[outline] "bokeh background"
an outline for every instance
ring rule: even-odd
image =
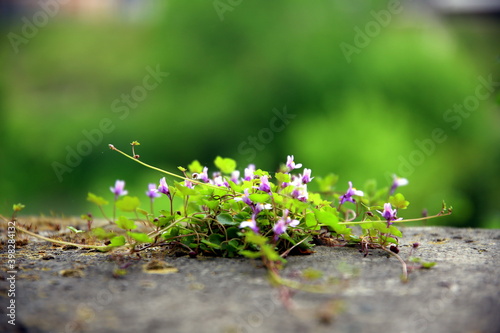
[[[141,197],[146,208],[149,203],[144,193],[149,182],[157,182],[161,174],[144,168],[107,148],[110,143],[128,152],[133,139],[141,143],[137,150],[143,161],[174,171],[196,159],[211,168],[217,155],[236,159],[241,170],[250,162],[263,169],[275,170],[290,154],[319,176],[332,172],[339,175],[338,191],[345,191],[349,179],[361,190],[367,180],[375,179],[380,186],[389,185],[393,173],[406,177],[411,183],[402,190],[412,205],[400,216],[419,217],[423,208],[437,214],[443,200],[454,207],[454,215],[426,223],[457,226],[500,228],[500,116],[498,84],[483,85],[485,81],[500,82],[500,23],[497,2],[480,1],[461,6],[461,1],[439,1],[439,7],[431,1],[317,1],[283,0],[265,1],[225,0],[205,1],[165,0],[161,1],[89,0],[3,1],[1,5],[0,74],[0,214],[9,215],[13,203],[24,202],[27,215],[77,215],[96,210],[86,201],[87,191],[111,198],[110,188],[116,179],[125,179],[129,193]]]

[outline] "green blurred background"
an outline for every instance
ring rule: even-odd
[[[308,2],[297,0],[253,1],[103,1],[99,7],[67,0],[64,7],[54,0],[44,7],[38,1],[20,11],[16,6],[3,5],[1,32],[0,131],[1,146],[0,213],[8,216],[14,203],[23,202],[27,207],[24,214],[76,215],[95,210],[86,200],[87,191],[111,198],[109,188],[117,178],[125,180],[130,194],[137,195],[149,206],[144,192],[149,182],[157,182],[161,174],[144,168],[108,149],[109,142],[129,153],[129,143],[138,139],[141,160],[172,171],[196,159],[213,169],[213,159],[218,155],[236,159],[241,170],[250,162],[263,169],[275,170],[291,154],[317,177],[332,172],[340,176],[337,189],[344,192],[350,179],[361,190],[368,179],[376,179],[380,186],[390,185],[392,173],[409,178],[410,184],[401,190],[412,204],[400,216],[419,217],[423,208],[437,214],[443,199],[455,208],[452,216],[427,222],[441,225],[500,228],[500,150],[500,120],[497,84],[492,91],[482,86],[480,77],[498,82],[500,55],[498,12],[448,13],[410,1],[394,6],[395,1],[328,1]],[[447,111],[465,103],[473,110],[462,114]],[[157,82],[151,78],[150,71],[160,71]],[[289,116],[284,123],[276,116],[285,113]],[[69,151],[77,151],[74,156],[67,161]]]

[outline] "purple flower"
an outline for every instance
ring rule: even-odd
[[[171,195],[168,186],[166,182],[166,178],[164,177],[160,179],[160,183],[158,187],[158,192],[162,193],[166,195],[170,198],[171,198]]]
[[[260,190],[269,193],[271,192],[270,184],[268,180],[268,176],[264,176],[266,175],[260,177],[260,184],[258,188]]]
[[[243,228],[248,227],[253,231],[256,233],[259,233],[259,229],[257,225],[257,223],[253,215],[252,218],[246,221],[240,223],[239,228]]]
[[[236,184],[239,184],[240,182],[240,171],[238,170],[236,170],[231,173],[231,178],[230,180]]]
[[[125,185],[125,181],[120,180],[116,180],[115,185],[114,187],[110,187],[111,192],[115,194],[115,199],[119,197],[117,196],[120,196],[128,194],[128,191],[124,190]]]
[[[307,185],[301,185],[295,187],[291,194],[292,197],[304,202],[306,202],[308,198],[308,196]]]
[[[306,184],[310,182],[314,177],[311,177],[311,169],[309,169],[305,168],[303,174],[301,178],[303,184]]]
[[[254,218],[255,217],[263,210],[266,209],[272,209],[272,205],[270,204],[255,203],[250,200],[249,195],[249,190],[248,188],[244,190],[244,194],[243,196],[234,198],[235,201],[241,201],[248,205],[252,210]]]
[[[148,191],[146,191],[146,195],[152,199],[153,199],[160,196],[156,187],[156,184],[152,183],[151,182],[148,186]]]
[[[215,176],[212,183],[217,186],[224,186],[229,188],[229,184],[228,183],[221,175],[216,175],[218,176]]]
[[[250,164],[246,169],[245,167],[244,174],[244,180],[246,181],[250,181],[254,178],[255,166],[256,165]]]
[[[253,215],[256,216],[263,210],[268,210],[272,209],[272,205],[271,204],[255,203],[257,204],[252,204],[251,207],[253,211]]]
[[[242,201],[246,204],[252,207],[253,203],[249,198],[249,192],[248,188],[244,190],[244,194],[243,196],[234,198],[235,201]]]
[[[390,195],[392,195],[398,187],[407,185],[409,183],[407,179],[398,177],[395,175],[393,175],[393,182],[390,191]]]
[[[390,203],[385,203],[384,205],[384,209],[383,211],[379,211],[377,210],[382,216],[384,218],[387,220],[387,227],[389,227],[393,222],[394,221],[402,220],[402,218],[397,218],[397,209],[392,209],[392,207]]]
[[[275,233],[274,239],[277,240],[279,236],[285,232],[287,227],[289,226],[296,227],[300,222],[300,221],[293,219],[293,220],[288,216],[289,212],[287,208],[283,211],[283,215],[273,227],[274,235]]]
[[[288,171],[292,171],[292,170],[301,168],[302,166],[302,164],[296,164],[294,161],[294,156],[292,155],[288,155],[287,157],[287,161],[286,166],[288,169]]]
[[[205,183],[209,183],[210,181],[209,177],[208,176],[208,168],[206,167],[204,167],[202,172],[198,174],[199,173],[193,173],[193,175],[192,175],[194,179],[200,180]]]
[[[349,201],[353,203],[355,203],[355,199],[351,197],[354,195],[358,196],[362,196],[365,194],[361,191],[357,190],[356,189],[352,187],[352,182],[349,181],[349,188],[346,193],[341,196],[340,199],[340,204],[341,206],[344,202]]]
[[[194,185],[192,181],[187,179],[186,178],[184,182],[184,186],[185,186],[192,189],[194,188]]]

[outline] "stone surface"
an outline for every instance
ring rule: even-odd
[[[323,277],[318,281],[307,282],[328,284],[330,292],[321,294],[298,291],[291,291],[291,302],[286,303],[288,289],[273,287],[259,262],[245,259],[171,257],[159,256],[139,260],[115,254],[112,261],[109,253],[99,253],[78,249],[64,249],[45,243],[31,242],[16,253],[18,272],[16,276],[16,326],[8,325],[6,314],[8,284],[6,271],[2,271],[0,296],[1,314],[0,332],[264,332],[466,332],[475,333],[500,332],[500,277],[499,256],[500,230],[463,229],[427,227],[404,227],[400,256],[406,258],[413,242],[421,243],[415,255],[426,261],[434,261],[438,264],[430,269],[413,271],[407,284],[400,281],[401,265],[395,258],[380,250],[373,250],[366,258],[354,247],[318,247],[313,255],[289,257],[281,276],[300,282],[303,270],[312,269],[323,271]],[[152,260],[165,261],[179,270],[168,274],[145,273],[143,265]],[[113,278],[113,271],[120,265],[128,265],[126,276]],[[1,253],[2,263],[6,260],[6,247]]]

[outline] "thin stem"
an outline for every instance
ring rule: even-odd
[[[394,256],[399,260],[402,266],[402,278],[403,282],[407,282],[408,280],[408,274],[406,262],[397,254],[388,249],[383,246],[381,248],[385,251]]]
[[[42,236],[35,233],[29,231],[21,227],[16,225],[15,228],[20,231],[34,237],[47,241],[58,244],[75,246],[83,248],[101,249],[105,249],[109,246],[92,245],[80,244],[57,240]]]
[[[406,219],[394,221],[391,222],[393,223],[402,223],[418,221],[426,220],[439,217],[442,216],[446,216],[451,214],[451,212],[447,212],[445,213],[439,213],[435,215],[426,217],[410,219]],[[353,221],[339,222],[339,224],[349,225],[352,224],[361,224],[379,222],[385,222],[383,221],[370,221],[366,220],[364,221]]]
[[[108,222],[112,223],[112,222],[109,218],[105,213],[103,207],[100,205],[98,205],[99,208],[101,212],[104,217],[104,218],[108,220]]]
[[[284,252],[280,255],[282,258],[286,257],[290,252],[291,251],[296,247],[306,240],[310,236],[306,236],[306,237]]]
[[[144,162],[129,155],[118,149],[112,145],[109,145],[110,149],[114,150],[118,152],[128,158],[144,166],[149,168],[171,176],[185,180],[191,181],[193,183],[201,185],[206,185],[206,186],[218,189],[224,189],[228,191],[232,190],[230,189],[210,184],[201,182],[197,180],[188,178],[159,168],[155,167]]]

